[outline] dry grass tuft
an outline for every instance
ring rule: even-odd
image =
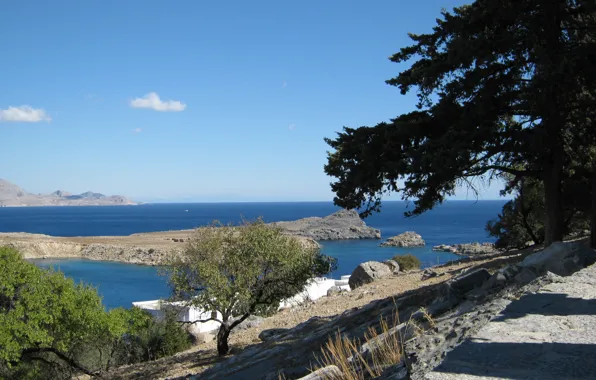
[[[363,380],[367,378],[376,378],[382,375],[383,370],[387,367],[401,363],[403,348],[401,335],[397,330],[399,323],[398,313],[395,311],[392,325],[381,315],[379,328],[370,327],[364,337],[365,341],[362,345],[358,339],[351,339],[339,332],[329,339],[322,349],[320,357],[316,357],[318,364],[313,371],[329,366],[334,365],[340,369],[342,375],[329,374],[326,380]],[[416,326],[415,321],[411,320],[407,323]]]

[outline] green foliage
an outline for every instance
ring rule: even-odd
[[[512,177],[507,177],[508,185],[502,194],[515,194],[515,198],[504,205],[501,212],[496,219],[489,221],[486,226],[486,231],[492,236],[497,238],[495,246],[500,249],[519,249],[524,248],[529,244],[541,244],[544,240],[544,216],[545,212],[544,187],[541,181],[529,179],[519,181]],[[563,228],[565,235],[573,235],[589,228],[587,219],[590,205],[585,202],[590,199],[588,192],[588,184],[584,183],[585,178],[574,176],[571,171],[563,183],[562,191],[563,195],[563,209],[564,213]]]
[[[253,313],[265,311],[276,305],[282,300],[293,296],[303,290],[309,279],[329,272],[335,266],[335,261],[321,254],[318,248],[310,248],[294,237],[283,234],[280,228],[265,225],[261,219],[238,227],[224,226],[216,222],[210,226],[198,229],[189,241],[183,254],[170,262],[167,269],[170,282],[177,297],[186,300],[191,304],[208,311],[220,311],[222,316],[220,331],[218,335],[218,349],[221,355],[228,352],[227,340],[230,330]]]
[[[23,260],[19,252],[12,248],[0,247],[0,335],[0,378],[21,379],[66,379],[77,373],[96,374],[113,366],[171,354],[188,346],[188,337],[177,323],[172,320],[154,322],[150,314],[137,308],[129,310],[116,309],[106,312],[99,296],[94,288],[75,283],[61,273],[41,269]],[[140,341],[139,345],[144,349],[146,345],[140,338],[152,334],[157,342],[150,346],[151,354],[130,358],[121,353],[134,346],[129,342]]]
[[[396,255],[391,259],[395,261],[399,264],[400,270],[406,271],[408,270],[419,269],[421,266],[421,261],[415,256],[409,253],[408,254],[402,255]]]
[[[154,360],[171,355],[189,348],[191,344],[190,336],[176,320],[175,314],[170,313],[166,313],[165,318],[156,321],[151,315],[137,308],[132,308],[130,318],[130,327],[129,331],[115,346],[115,356],[119,364],[129,364]]]
[[[477,185],[491,180],[501,173],[508,173],[518,178],[533,178],[545,182],[545,234],[548,241],[559,240],[563,234],[562,221],[561,184],[571,156],[590,139],[579,137],[579,131],[587,131],[592,122],[584,117],[594,106],[594,37],[594,3],[568,0],[476,0],[471,4],[444,11],[430,34],[410,34],[413,44],[402,49],[390,59],[397,63],[407,63],[411,66],[386,82],[399,88],[402,94],[416,89],[419,100],[418,109],[372,127],[346,128],[334,139],[325,139],[333,150],[329,154],[325,172],[338,180],[332,184],[336,205],[352,209],[364,206],[363,217],[379,210],[383,194],[399,191],[404,199],[414,199],[414,209],[406,215],[417,215],[432,208],[454,192],[458,185],[464,185],[476,191]]]

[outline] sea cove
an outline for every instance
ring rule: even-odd
[[[207,224],[215,219],[228,223],[238,223],[242,217],[253,218],[261,216],[268,222],[293,220],[313,216],[326,216],[338,209],[329,202],[303,203],[244,203],[200,204],[159,204],[124,207],[58,207],[0,208],[0,232],[21,232],[40,233],[58,236],[116,236],[146,232],[188,229]],[[422,235],[427,242],[424,248],[383,248],[378,246],[381,240],[358,240],[320,241],[324,254],[339,258],[339,269],[330,275],[335,278],[350,273],[362,261],[386,259],[398,253],[410,252],[419,257],[425,267],[452,260],[458,257],[452,254],[431,251],[433,245],[461,243],[475,241],[490,241],[484,230],[485,222],[497,216],[504,201],[450,201],[428,213],[416,218],[404,218],[403,213],[408,205],[402,202],[386,202],[381,212],[366,219],[367,225],[380,229],[383,239],[412,229]],[[139,265],[73,259],[69,260],[34,260],[43,267],[54,266],[76,280],[97,286],[108,308],[120,306],[129,307],[133,301],[168,297],[169,291],[165,279],[157,275],[157,268]]]

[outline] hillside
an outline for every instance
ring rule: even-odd
[[[16,207],[39,206],[97,206],[120,205],[134,205],[139,204],[119,195],[106,196],[102,194],[89,191],[78,195],[72,194],[64,191],[58,190],[50,194],[33,194],[6,180],[0,178],[0,207]]]

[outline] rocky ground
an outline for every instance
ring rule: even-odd
[[[395,306],[394,301],[408,293],[422,288],[433,294],[436,287],[464,271],[481,266],[493,271],[501,267],[521,260],[528,252],[517,252],[509,255],[480,260],[467,260],[463,263],[448,264],[432,269],[438,275],[428,278],[422,270],[388,277],[360,287],[350,292],[346,292],[322,298],[313,303],[281,312],[264,320],[262,324],[236,333],[230,338],[234,355],[220,367],[214,366],[222,360],[216,356],[214,343],[210,342],[195,347],[183,353],[153,362],[119,368],[107,376],[113,379],[181,379],[193,374],[201,374],[200,378],[260,379],[268,374],[277,380],[277,371],[283,370],[288,379],[308,373],[307,367],[316,362],[313,355],[338,328],[344,331],[362,331],[372,324],[377,323],[381,314],[391,316],[394,312]],[[279,335],[266,342],[262,342],[259,336],[264,331]],[[422,305],[423,297],[414,302],[417,308]],[[233,368],[233,373],[225,370]]]

